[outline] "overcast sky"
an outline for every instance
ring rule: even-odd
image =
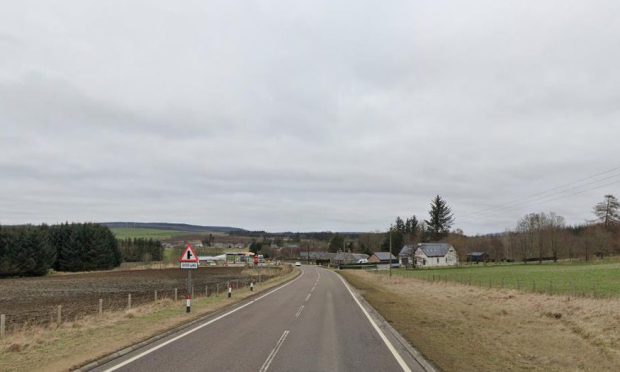
[[[575,224],[593,218],[591,207],[607,193],[620,194],[620,2],[582,0],[494,1],[333,1],[4,1],[0,6],[0,224],[76,221],[159,221],[231,226],[272,231],[369,231],[386,229],[397,215],[427,218],[430,200],[439,193],[453,209],[457,226],[469,234],[495,232],[514,227],[518,218],[529,212],[554,211]]]

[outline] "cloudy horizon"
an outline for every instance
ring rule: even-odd
[[[470,235],[505,231],[526,213],[554,211],[573,225],[593,219],[592,208],[606,194],[620,195],[620,163],[617,150],[620,131],[620,3],[613,1],[462,2],[448,1],[363,1],[257,1],[245,2],[213,1],[59,2],[26,1],[3,4],[0,20],[0,224],[45,223],[93,221],[165,222],[228,226],[267,231],[385,231],[397,216],[427,218],[431,198],[440,194],[453,209],[456,227]]]

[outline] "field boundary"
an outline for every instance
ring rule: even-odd
[[[255,298],[265,294],[262,293],[269,290],[276,286],[283,286],[298,278],[301,273],[299,269],[293,269],[295,274],[288,278],[283,282],[259,290],[247,297],[236,302],[229,303],[218,309],[212,312],[178,325],[173,326],[166,330],[156,335],[103,357],[95,360],[88,361],[80,365],[72,367],[71,370],[80,371],[88,371],[126,355],[132,352],[161,340],[172,335],[186,330],[197,324],[205,321],[212,317],[216,317],[236,307],[255,301]]]
[[[421,352],[414,347],[393,327],[389,323],[360,293],[355,286],[351,283],[343,276],[337,273],[338,277],[341,279],[352,296],[362,307],[366,311],[368,316],[376,323],[378,328],[392,341],[398,342],[393,346],[398,350],[398,354],[402,357],[402,352],[406,353],[410,360],[407,364],[411,364],[412,361],[416,363],[426,372],[435,372],[440,370],[426,359]]]

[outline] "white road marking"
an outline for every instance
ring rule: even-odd
[[[303,310],[304,309],[304,305],[302,305],[298,310],[295,316],[297,318],[299,317]]]
[[[369,321],[386,345],[399,364],[403,371],[407,372],[411,372],[411,370],[382,331],[356,297],[344,279],[338,274],[333,274],[338,276],[349,292],[355,301]]]
[[[306,302],[310,299],[311,295],[311,293],[310,293],[306,296],[305,300]]]
[[[199,325],[169,340],[151,348],[110,368],[105,370],[105,372],[109,372],[114,371],[143,357],[159,349],[207,326],[240,310],[281,289],[291,284],[296,281],[304,275],[304,270],[302,273],[295,279],[281,286],[276,288],[261,296],[251,301],[213,319],[205,323]]]
[[[274,358],[290,332],[288,331],[290,330],[285,330],[284,332],[276,344],[276,345],[267,358],[260,369],[259,372],[266,372]]]

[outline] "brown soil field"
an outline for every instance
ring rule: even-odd
[[[87,315],[92,315],[98,313],[98,301],[102,298],[104,312],[126,309],[128,293],[132,295],[132,306],[154,301],[154,291],[158,290],[158,298],[174,298],[174,288],[178,288],[178,295],[181,299],[187,294],[186,285],[187,271],[176,268],[164,269],[94,272],[52,275],[43,277],[0,279],[0,314],[5,314],[9,331],[34,325],[43,325],[54,322],[58,305],[62,305],[63,320],[73,321]],[[220,292],[225,291],[225,283],[230,280],[235,286],[237,278],[242,280],[257,272],[241,267],[202,267],[192,272],[192,281],[196,296],[205,294],[205,286],[209,285],[209,292],[215,291],[218,282]],[[277,273],[272,269],[262,269],[261,279],[266,280]]]

